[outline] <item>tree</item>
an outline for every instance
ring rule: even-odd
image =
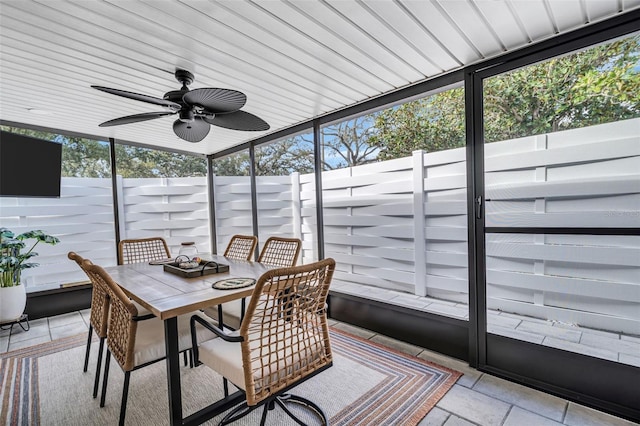
[[[377,155],[378,147],[370,143],[370,139],[376,128],[372,125],[374,121],[374,115],[365,115],[352,119],[324,127],[321,131],[321,138],[323,157],[321,161],[323,166],[323,170],[330,170],[361,165],[377,161]]]
[[[640,52],[640,37],[636,36],[530,66],[485,80],[484,93],[484,104],[485,142],[490,142],[588,126],[637,117],[640,113],[640,74],[638,70],[638,56]]]
[[[465,142],[464,88],[456,88],[424,98],[405,103],[382,111],[376,115],[374,124],[377,131],[370,138],[370,143],[381,149],[376,160],[380,161],[409,156],[415,150],[421,149],[429,152],[450,149],[464,146]]]

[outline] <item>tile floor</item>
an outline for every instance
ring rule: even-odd
[[[460,371],[465,373],[452,388],[421,422],[419,426],[544,426],[561,425],[584,426],[617,426],[638,424],[541,392],[477,371],[461,361],[360,328],[348,324],[331,321],[331,325],[404,352]],[[26,333],[18,326],[14,326],[12,333],[7,330],[0,330],[0,353],[42,343],[88,331],[89,311],[85,310],[56,316],[30,321],[31,329]]]

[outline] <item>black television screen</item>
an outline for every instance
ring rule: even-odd
[[[60,197],[61,170],[62,144],[45,140],[8,132],[0,131],[0,196],[25,197]]]

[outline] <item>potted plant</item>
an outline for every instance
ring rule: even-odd
[[[0,323],[4,323],[18,320],[22,316],[26,303],[26,295],[25,286],[21,284],[21,270],[38,266],[39,264],[25,261],[39,255],[33,250],[38,243],[42,242],[53,245],[59,243],[59,239],[46,234],[40,230],[34,230],[23,233],[17,236],[10,230],[6,228],[0,228]],[[36,240],[28,249],[25,240]]]

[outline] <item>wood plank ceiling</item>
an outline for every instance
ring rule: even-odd
[[[222,1],[94,0],[0,0],[0,121],[59,130],[202,154],[217,152],[257,137],[360,102],[385,93],[640,7],[640,0],[227,0]],[[171,129],[175,116],[109,128],[97,127],[100,122],[121,116],[161,110],[161,107],[96,91],[89,85],[100,85],[158,97],[181,86],[172,76],[176,68],[187,69],[196,75],[191,88],[218,87],[240,90],[249,98],[243,110],[258,115],[272,126],[267,132],[242,132],[213,127],[207,138],[198,143],[190,143],[176,137]]]

